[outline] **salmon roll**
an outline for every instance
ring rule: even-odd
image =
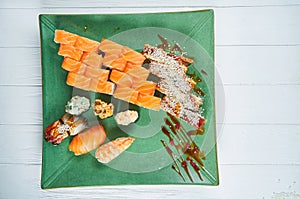
[[[88,66],[87,66],[85,70],[84,76],[85,75],[87,77],[97,79],[103,82],[103,81],[107,81],[109,76],[109,70],[100,69]]]
[[[83,51],[88,52],[96,51],[98,49],[99,43],[99,42],[83,37],[79,36],[77,39],[77,40],[75,44],[75,48],[76,48]]]
[[[128,61],[127,60],[126,66],[124,70],[124,72],[128,72],[128,71],[137,67],[142,67],[142,65],[133,63]]]
[[[129,102],[133,104],[137,104],[138,96],[138,91],[135,90],[131,88],[127,87],[125,87],[118,85],[113,95],[116,98],[120,99],[124,101]]]
[[[75,44],[78,37],[78,35],[70,33],[66,31],[62,30],[55,30],[55,35],[54,40],[56,43],[67,44],[68,44],[72,46]]]
[[[103,39],[100,44],[98,49],[106,53],[107,54],[113,54],[118,56],[119,57],[123,51],[123,46],[112,41],[107,39]]]
[[[82,58],[81,56],[80,62],[83,62],[90,53],[91,52],[87,52],[83,51]]]
[[[125,53],[123,53],[121,57],[127,61],[138,65],[142,65],[144,61],[146,58],[140,53],[133,50],[130,51]]]
[[[135,68],[134,68],[128,71],[127,74],[131,76],[133,80],[138,82],[141,81],[145,81],[148,77],[150,73],[146,68],[142,67],[137,67]]]
[[[67,78],[66,83],[71,86],[79,88],[83,90],[89,90],[90,86],[90,84],[91,78],[88,78],[84,76],[73,72],[69,72]]]
[[[138,101],[137,105],[138,105],[145,108],[157,111],[161,110],[160,109],[161,99],[157,97],[148,95],[144,95],[140,94],[138,96]]]
[[[107,94],[112,95],[114,92],[115,88],[115,84],[113,82],[103,81],[105,82],[99,81],[97,85],[96,92]]]
[[[110,54],[106,53],[103,59],[103,65],[104,65],[108,67],[112,68],[111,65],[112,61],[113,63],[114,61],[119,59],[119,56],[115,54]]]
[[[103,61],[103,57],[96,52],[94,51],[91,52],[87,55],[83,61],[83,63],[84,63],[89,66],[96,68],[100,68],[102,65]]]
[[[81,67],[82,63],[71,58],[67,57],[65,57],[62,63],[62,68],[68,71],[75,71],[79,69]]]
[[[153,95],[155,92],[156,87],[156,83],[149,81],[143,81],[141,82],[134,82],[132,86],[132,88],[138,91],[140,93],[138,94],[147,95]]]
[[[112,70],[111,74],[110,75],[110,80],[115,83],[121,86],[126,87],[131,87],[133,82],[132,78],[127,74],[119,71],[117,70]]]
[[[117,58],[119,59],[116,59],[109,64],[110,67],[117,70],[122,71],[124,71],[125,70],[127,61],[122,58]]]
[[[84,52],[72,46],[67,44],[60,44],[60,48],[59,49],[58,54],[62,56],[71,58],[77,61],[79,61],[80,60],[83,53]]]

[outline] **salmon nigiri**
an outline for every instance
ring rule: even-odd
[[[106,138],[106,134],[104,129],[103,126],[99,125],[97,125],[84,132],[79,134],[74,137],[69,145],[69,150],[73,152],[76,156],[80,155],[85,154],[95,149],[101,145],[102,144],[103,144]]]
[[[118,139],[109,142],[99,147],[96,152],[95,155],[98,161],[102,163],[108,163],[112,160],[118,156],[124,151],[128,148],[129,148],[135,139],[136,138],[126,137],[122,137],[120,138],[116,138]]]

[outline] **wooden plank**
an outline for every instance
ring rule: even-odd
[[[255,86],[218,86],[216,87],[217,93],[216,101],[217,107],[217,113],[216,115],[218,123],[241,124],[300,124],[300,119],[297,115],[300,110],[300,95],[299,91],[300,85],[287,85],[265,86],[253,85]],[[0,106],[4,108],[5,114],[0,115],[0,124],[41,124],[42,120],[42,104],[41,87],[30,87],[0,86],[0,94],[5,97],[0,99]],[[225,121],[223,120],[224,110],[225,112]],[[224,97],[221,92],[225,93]]]
[[[215,187],[207,186],[194,186],[172,185],[156,186],[158,185],[136,186],[119,186],[97,187],[88,187],[61,189],[40,190],[40,165],[6,165],[0,164],[0,171],[1,179],[5,179],[1,184],[0,198],[5,198],[59,198],[100,198],[129,198],[154,198],[203,198],[207,199],[236,198],[250,199],[257,198],[271,198],[282,192],[299,197],[300,187],[298,182],[300,175],[300,166],[282,165],[220,165],[220,185]]]
[[[41,85],[41,73],[40,52],[40,48],[0,48],[0,52],[2,59],[2,63],[1,63],[3,67],[0,67],[0,85]],[[16,60],[16,56],[18,57]]]
[[[300,46],[242,46],[216,46],[216,68],[221,78],[222,82],[216,82],[228,85],[256,85],[295,84],[300,84],[300,72],[299,68],[300,58],[298,55],[300,51]],[[2,63],[3,67],[0,67],[0,85],[41,85],[40,48],[0,48],[0,53],[2,56]],[[13,58],[18,54],[18,59]],[[11,64],[13,59],[15,64]]]
[[[262,124],[266,123],[273,124],[300,124],[300,118],[296,115],[300,110],[300,104],[298,103],[300,99],[299,86],[284,86],[244,86],[246,87],[241,86],[225,87],[226,103],[226,117],[225,122],[230,123],[245,123]]]
[[[41,164],[42,150],[42,138],[43,140],[42,125],[0,125],[0,137],[1,135],[0,144],[0,151],[2,151],[0,158],[0,163],[11,164]]]
[[[300,84],[300,72],[299,68],[300,58],[298,55],[300,51],[300,46],[259,46],[261,47],[253,46],[234,46],[230,47],[226,46],[222,47],[216,47],[216,67],[221,77],[224,84],[229,85],[235,84],[236,85],[259,85],[264,84],[264,85],[287,84]]]
[[[300,158],[299,154],[300,148],[299,144],[300,142],[300,136],[298,132],[300,132],[300,125],[235,125],[225,124],[223,127],[223,131],[219,132],[218,141],[218,158],[220,164],[272,164],[270,165],[279,164],[300,164]]]
[[[99,7],[103,8],[108,7],[164,7],[174,7],[197,6],[227,7],[238,6],[242,7],[249,6],[274,6],[299,5],[299,1],[295,0],[254,0],[250,1],[250,0],[242,2],[238,0],[226,0],[228,1],[218,0],[211,1],[207,0],[185,0],[187,1],[174,0],[171,2],[167,0],[158,1],[148,0],[136,1],[138,0],[129,1],[131,0],[114,0],[106,1],[102,0],[98,1],[92,0],[86,1],[82,0],[76,1],[61,1],[57,0],[53,1],[48,1],[30,0],[25,2],[21,0],[5,0],[0,2],[1,8],[41,8],[39,7],[49,8],[66,7],[64,8],[73,7]]]
[[[42,87],[24,87],[18,86],[20,87],[10,86],[0,86],[0,96],[5,96],[0,102],[2,108],[1,113],[2,111],[6,114],[0,114],[0,124],[42,124]]]
[[[216,37],[216,45],[300,45],[300,27],[296,17],[300,11],[300,6],[289,6],[285,7],[260,7],[224,8],[215,8],[216,29],[215,33]],[[164,12],[202,9],[201,7],[171,8],[158,9],[156,8],[134,8],[130,9],[126,8],[84,8],[80,9],[76,8],[60,9],[21,9],[16,12],[14,9],[3,9],[0,13],[0,23],[1,27],[5,27],[0,42],[0,47],[39,47],[39,42],[38,23],[37,19],[39,13],[124,13],[136,12],[138,13],[149,12]],[[22,18],[22,23],[19,23],[20,18]],[[23,30],[21,31],[10,31],[12,30]],[[6,22],[10,20],[10,24]]]
[[[300,124],[300,117],[297,116],[297,114],[300,110],[300,106],[299,102],[300,100],[299,85],[291,86],[293,85],[278,85],[274,86],[225,86],[224,89],[225,95],[225,99],[222,99],[222,97],[216,98],[217,104],[221,104],[217,101],[225,100],[225,123],[234,124]],[[219,118],[220,119],[217,114],[217,122]],[[223,109],[219,106],[219,110]]]
[[[274,126],[268,125],[233,125],[225,124],[222,131],[218,131],[218,160],[219,164],[265,164],[269,165],[280,164],[300,165],[300,157],[298,152],[300,149],[299,145],[300,139],[300,125],[278,125]],[[0,125],[0,151],[4,151],[0,155],[0,164],[41,164],[43,131],[41,125]]]
[[[295,6],[293,7],[273,7],[267,8],[263,7],[259,8],[242,8],[236,9],[232,8],[228,9],[216,9],[215,16],[216,14],[216,27],[215,31],[216,43],[218,45],[289,45],[300,45],[300,38],[296,39],[300,32],[299,23],[297,19],[300,7]]]

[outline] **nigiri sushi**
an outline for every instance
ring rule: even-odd
[[[97,125],[84,132],[79,134],[74,137],[69,145],[69,150],[73,152],[76,156],[80,155],[85,154],[95,149],[101,145],[102,144],[103,144],[106,138],[106,134],[104,129],[103,126],[99,125]]]
[[[75,135],[87,128],[87,122],[86,118],[74,116],[67,113],[66,113],[58,120],[49,125],[45,130],[45,139],[47,142],[51,142],[53,145],[57,145],[61,143],[64,139],[70,135]]]
[[[118,139],[109,142],[99,147],[96,152],[95,155],[98,161],[102,163],[108,163],[112,160],[118,156],[124,151],[132,144],[135,139],[136,138],[126,137],[122,137],[120,138],[116,138]]]

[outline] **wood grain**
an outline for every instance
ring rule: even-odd
[[[241,198],[245,199],[262,198],[271,198],[274,192],[293,192],[293,190],[299,190],[300,186],[297,182],[300,176],[300,167],[288,165],[219,165],[221,181],[220,185],[215,187],[207,186],[200,186],[165,185],[163,186],[156,185],[142,186],[123,186],[95,187],[67,188],[44,190],[40,189],[40,165],[1,165],[0,167],[0,175],[7,181],[2,184],[1,198],[12,198],[16,199],[31,198],[107,198],[160,198],[186,198],[190,197],[195,198],[214,199]]]
[[[215,8],[215,18],[216,28],[215,33],[216,39],[215,44],[224,46],[225,45],[283,45],[300,45],[300,30],[297,25],[298,23],[296,16],[300,11],[300,6],[288,6],[286,7],[262,7],[222,8]],[[5,27],[2,33],[2,38],[0,41],[0,47],[39,47],[38,16],[39,13],[109,13],[126,13],[135,12],[139,13],[148,12],[166,12],[184,10],[193,10],[202,9],[197,7],[187,8],[167,8],[162,9],[152,8],[115,8],[84,8],[80,9],[76,8],[64,9],[20,9],[17,13],[12,9],[3,9],[0,13],[0,26]],[[18,23],[21,17],[22,19],[22,23]],[[23,30],[21,31],[9,31],[11,30]],[[6,22],[10,20],[10,24]],[[277,27],[279,23],[281,27]],[[283,31],[278,31],[280,29]]]
[[[27,1],[17,0],[1,0],[0,5],[0,24],[1,28],[0,52],[1,56],[0,71],[0,137],[0,198],[151,198],[180,198],[235,199],[272,198],[275,193],[282,192],[300,194],[300,172],[299,140],[300,120],[298,116],[300,109],[300,73],[299,66],[300,28],[299,24],[300,2],[296,0],[249,0],[245,1],[235,0],[184,0],[142,0],[138,1],[120,0],[88,0],[68,1],[55,0],[49,1],[31,0]],[[215,13],[216,65],[223,83],[216,86],[218,125],[223,130],[218,132],[218,151],[220,178],[220,185],[216,187],[201,186],[135,186],[91,187],[45,190],[40,190],[40,184],[42,149],[42,115],[39,37],[38,13],[89,13],[123,13],[164,12],[205,9],[203,8],[214,8]],[[225,120],[220,117],[225,109]]]
[[[229,0],[225,1],[221,0],[216,0],[212,1],[206,0],[185,0],[187,1],[175,0],[171,1],[167,0],[156,1],[150,0],[113,0],[108,1],[102,0],[94,0],[84,1],[86,0],[70,1],[71,0],[63,1],[58,0],[46,1],[32,0],[28,1],[16,0],[5,0],[0,2],[1,8],[41,8],[39,7],[48,8],[71,8],[94,7],[106,8],[109,7],[117,7],[119,8],[126,7],[130,8],[135,7],[155,7],[159,8],[168,7],[192,7],[196,6],[213,7],[243,7],[260,6],[264,7],[269,6],[280,6],[295,5],[299,5],[299,1],[295,0],[249,0],[245,1],[233,0]]]

